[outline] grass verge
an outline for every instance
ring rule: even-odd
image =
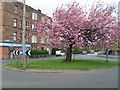
[[[118,66],[118,63],[116,62],[110,62],[106,63],[105,61],[97,60],[74,60],[71,62],[69,62],[65,63],[67,62],[62,62],[62,60],[49,60],[47,61],[32,61],[28,63],[27,68],[30,69],[37,69],[46,70],[44,69],[53,70],[88,70],[92,69],[107,68],[117,66]],[[11,63],[4,65],[11,68],[23,69],[22,68],[22,62],[19,62],[18,64],[15,62],[11,62]]]

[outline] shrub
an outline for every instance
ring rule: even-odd
[[[38,53],[41,54],[48,54],[50,53],[46,50],[42,50]]]
[[[90,50],[87,50],[87,53],[90,53]]]
[[[49,55],[49,52],[46,50],[32,50],[32,51],[31,55],[32,53],[31,57],[34,58],[45,57]]]
[[[98,49],[94,49],[94,52],[98,52],[99,50]]]
[[[34,55],[38,55],[39,54],[39,50],[32,50],[32,53],[30,54]]]
[[[51,53],[52,55],[56,55],[56,50],[57,52],[58,48],[53,48]]]
[[[76,48],[73,50],[73,54],[81,54],[82,52],[82,50]]]

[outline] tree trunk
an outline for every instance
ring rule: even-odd
[[[94,44],[92,42],[92,46],[91,50],[94,50]]]
[[[65,58],[64,62],[71,62],[72,58],[72,48],[73,44],[70,44],[69,48],[67,48],[66,60]]]
[[[106,63],[109,62],[108,59],[108,47],[106,50]]]

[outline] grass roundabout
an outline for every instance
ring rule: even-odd
[[[99,69],[108,68],[118,66],[118,63],[116,62],[110,62],[106,63],[105,61],[99,60],[72,60],[72,62],[66,62],[68,63],[61,61],[63,60],[48,60],[46,61],[30,61],[27,66],[27,69],[36,70],[84,70]],[[22,62],[17,62],[19,63],[13,62],[6,64],[5,67],[10,68],[18,69],[22,69]]]

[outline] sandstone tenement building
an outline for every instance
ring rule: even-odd
[[[0,57],[3,58],[14,58],[13,51],[14,50],[20,50],[22,46],[22,42],[23,26],[23,4],[19,2],[0,2],[0,52]],[[47,49],[50,53],[50,48],[47,46],[49,46],[47,41],[44,37],[40,38],[37,37],[37,32],[36,27],[33,22],[38,21],[36,22],[43,21],[41,22],[50,21],[48,22],[52,23],[52,18],[42,13],[40,9],[37,10],[27,5],[26,6],[26,37],[25,35],[26,41],[26,49]],[[47,16],[48,18],[48,20],[44,19],[44,16]]]

